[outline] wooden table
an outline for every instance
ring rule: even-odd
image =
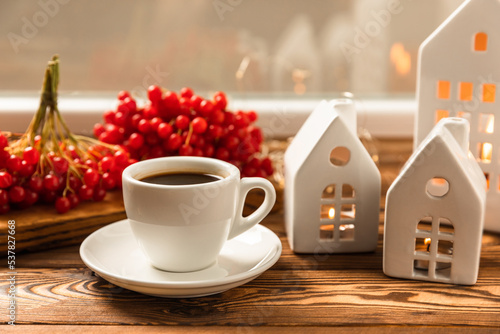
[[[459,332],[500,332],[500,235],[489,233],[484,234],[478,283],[473,286],[460,286],[389,278],[382,273],[382,248],[383,210],[382,206],[379,234],[379,244],[376,252],[365,254],[327,255],[296,255],[290,250],[284,229],[282,212],[271,214],[261,223],[278,234],[283,246],[282,256],[273,267],[251,282],[223,293],[205,297],[186,299],[167,299],[148,296],[120,288],[97,276],[83,264],[78,253],[79,245],[18,255],[16,259],[16,326],[8,326],[8,298],[6,292],[10,284],[5,270],[6,266],[2,264],[3,278],[0,282],[0,332],[45,333],[69,332],[78,333],[126,333],[133,332],[155,333],[167,330],[173,333],[196,332],[264,333],[300,333],[312,331],[334,333],[357,332],[384,333],[429,331],[442,333]],[[408,155],[387,154],[401,149],[401,143],[387,142],[378,147],[384,192]],[[406,143],[402,146],[408,151],[411,145]]]

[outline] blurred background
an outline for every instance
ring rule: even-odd
[[[125,89],[143,97],[147,87],[154,83],[174,91],[188,85],[198,92],[222,90],[231,93],[258,95],[334,95],[346,91],[361,95],[393,96],[415,94],[418,47],[427,36],[461,4],[462,0],[251,0],[108,0],[40,0],[36,1],[18,0],[0,2],[1,37],[0,42],[0,91],[31,91],[40,89],[45,65],[54,53],[59,53],[61,60],[61,90],[68,92],[117,92]]]

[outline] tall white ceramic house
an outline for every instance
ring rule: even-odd
[[[500,65],[500,0],[467,0],[435,31],[422,44],[420,50],[417,88],[418,108],[415,135],[415,148],[422,141],[440,119],[447,117],[465,117],[470,123],[470,149],[484,173],[487,180],[487,201],[485,223],[485,229],[500,232]]]
[[[467,121],[459,118],[447,118],[440,121],[415,151],[389,189],[386,198],[383,262],[384,273],[389,276],[410,279],[469,285],[475,284],[478,275],[486,196],[485,189],[486,183],[482,172],[474,158],[468,154],[469,138],[469,125]]]
[[[345,253],[374,251],[378,241],[379,210],[380,204],[381,178],[377,167],[357,136],[356,127],[356,113],[353,102],[349,100],[336,100],[328,102],[323,100],[311,114],[299,131],[286,151],[284,159],[285,169],[285,223],[289,244],[295,253]]]

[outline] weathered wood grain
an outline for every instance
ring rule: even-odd
[[[86,332],[153,333],[167,331],[175,333],[270,333],[334,332],[339,333],[389,333],[398,332],[468,333],[473,332],[500,333],[500,234],[484,233],[478,282],[473,286],[463,286],[389,278],[382,273],[383,209],[380,214],[379,243],[374,253],[322,255],[318,254],[296,255],[288,246],[281,209],[266,218],[262,223],[278,235],[283,245],[282,256],[273,267],[251,282],[217,295],[188,299],[174,299],[150,297],[118,287],[97,276],[83,264],[78,253],[78,245],[39,252],[21,254],[16,257],[16,297],[17,307],[16,330],[6,325],[6,318],[0,318],[0,332],[45,333]],[[407,141],[403,146],[406,153],[396,152],[398,142],[390,143],[377,153],[387,164],[379,164],[387,187],[404,162],[404,156],[412,146]],[[0,309],[6,309],[9,300],[4,293],[9,285],[4,273],[0,277]]]

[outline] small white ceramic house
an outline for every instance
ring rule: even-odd
[[[285,223],[289,244],[295,253],[341,253],[374,251],[377,245],[378,235],[381,182],[380,174],[375,164],[357,136],[356,127],[356,114],[353,101],[347,100],[335,100],[328,102],[323,100],[311,114],[296,135],[285,153],[284,162],[285,187],[284,191],[285,203]]]
[[[486,182],[483,174],[475,159],[469,153],[469,121],[459,118],[445,118],[438,123],[413,154],[387,192],[384,232],[383,269],[385,274],[393,277],[467,285],[475,284],[478,274],[486,196],[485,188]]]
[[[418,108],[415,135],[415,147],[422,141],[440,119],[446,117],[461,117],[470,121],[470,149],[481,167],[487,180],[487,201],[485,221],[485,229],[500,232],[500,98],[498,86],[500,82],[500,0],[467,0],[439,27],[422,43],[420,50],[417,88]]]

